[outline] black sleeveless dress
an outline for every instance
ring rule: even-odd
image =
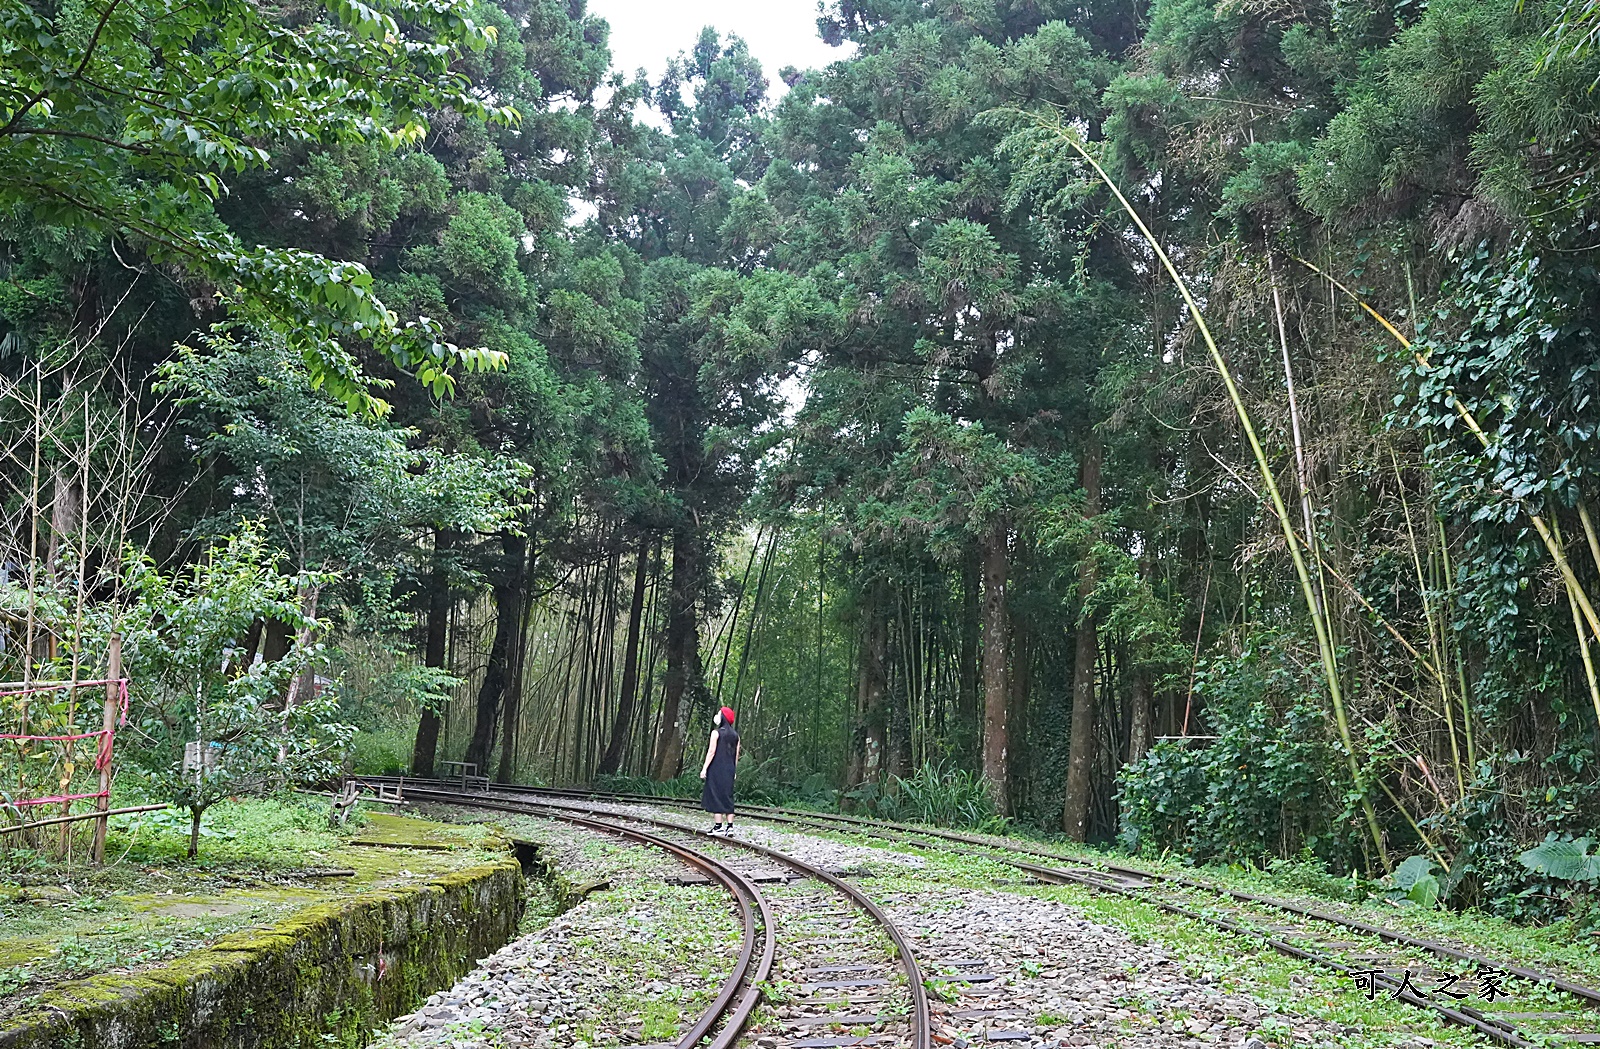
[[[702,795],[702,806],[705,811],[713,813],[734,813],[734,778],[739,739],[737,731],[731,726],[724,725],[717,728],[718,740],[716,751],[707,770]]]

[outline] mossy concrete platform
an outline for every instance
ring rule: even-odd
[[[0,1049],[140,1049],[159,1046],[192,1049],[289,1049],[302,1046],[359,1045],[373,1026],[405,1013],[427,994],[449,985],[514,935],[524,904],[522,868],[509,854],[503,859],[446,873],[422,883],[376,890],[303,909],[284,922],[264,929],[236,933],[158,967],[131,973],[107,973],[54,985],[10,1017],[0,1036]]]

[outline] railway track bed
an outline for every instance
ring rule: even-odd
[[[542,834],[547,856],[570,886],[603,885],[564,913],[531,914],[524,922],[525,934],[484,960],[454,987],[431,996],[416,1012],[397,1021],[377,1046],[440,1049],[465,1044],[507,1048],[588,1044],[637,1045],[673,1037],[709,1006],[738,959],[742,929],[725,891],[717,884],[672,885],[669,878],[684,867],[655,850],[618,841],[601,832],[565,825],[559,834]]]
[[[1164,874],[1105,860],[1085,863],[1021,842],[922,828],[909,828],[846,817],[755,807],[746,817],[835,834],[866,836],[892,847],[926,850],[1003,862],[1030,880],[1087,887],[1090,891],[1139,900],[1167,913],[1263,943],[1275,951],[1342,979],[1346,993],[1364,993],[1369,1001],[1383,995],[1472,1031],[1488,1043],[1515,1046],[1600,1045],[1600,989],[1557,969],[1543,969],[1478,953],[1466,944],[1441,942],[1338,911],[1337,907],[1261,897],[1185,875]]]
[[[561,840],[572,832],[554,820],[577,816],[655,834],[735,869],[761,894],[765,908],[757,945],[773,932],[771,976],[761,984],[765,1000],[733,1043],[748,1049],[848,1049],[853,1046],[917,1047],[919,1029],[911,982],[887,931],[894,927],[916,964],[929,999],[926,1049],[965,1049],[991,1045],[1026,1047],[1130,1046],[1140,1049],[1269,1049],[1274,1046],[1466,1046],[1475,1040],[1419,1010],[1378,1002],[1371,1005],[1327,974],[1306,974],[1256,944],[1239,945],[1222,935],[1201,955],[1152,935],[1126,932],[1046,880],[986,858],[917,851],[905,841],[863,842],[792,825],[742,823],[736,840],[710,839],[693,831],[685,812],[636,804],[532,798],[495,792],[466,800],[501,811],[449,808],[459,818],[488,818],[546,840]],[[679,1009],[675,1039],[657,1026],[547,1025],[525,1037],[459,1037],[451,1046],[618,1046],[686,1049],[681,1039],[692,1010]],[[731,911],[713,876],[679,866],[659,879],[690,881],[703,907]],[[881,922],[836,888],[786,866],[785,860],[813,864],[877,903]],[[1254,968],[1289,986],[1284,993],[1257,994]],[[668,993],[666,983],[636,981],[645,996]],[[625,886],[600,895],[567,918],[626,892]],[[557,850],[587,858],[596,845]]]

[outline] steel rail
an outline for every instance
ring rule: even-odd
[[[1156,880],[1226,896],[1235,900],[1267,907],[1338,925],[1400,945],[1422,950],[1450,960],[1495,967],[1529,981],[1547,984],[1570,995],[1600,1006],[1600,990],[1575,983],[1562,977],[1527,968],[1508,961],[1484,958],[1440,942],[1425,939],[1342,915],[1295,903],[1215,885],[1189,877],[1128,866],[1102,859],[1080,860],[1021,843],[999,844],[978,836],[885,821],[874,821],[842,814],[816,813],[761,805],[762,811],[781,815],[797,822],[831,822],[876,829],[888,828],[910,835],[922,835],[969,844],[997,851],[1010,851],[1064,862],[1083,862],[1128,876]]]
[[[1219,886],[1186,876],[1127,866],[1101,858],[1081,859],[1017,842],[998,843],[981,837],[953,831],[833,813],[814,812],[780,807],[751,805],[740,808],[752,817],[800,825],[842,824],[863,829],[870,836],[887,837],[880,832],[888,830],[968,844],[1000,852],[1009,851],[1057,861],[1084,863],[1128,876],[1176,884],[1346,927],[1399,945],[1415,948],[1449,960],[1492,966],[1532,982],[1543,983],[1572,996],[1600,1006],[1600,991],[1553,974],[1530,969],[1509,961],[1485,958],[1445,944],[1304,905]],[[567,790],[558,793],[578,797],[612,797],[639,804],[693,805],[683,799]],[[557,788],[514,787],[498,784],[492,789],[525,792],[556,792]]]
[[[1260,940],[1279,953],[1348,975],[1358,971],[1335,959],[1221,916],[1208,915],[1169,901],[1150,899],[1140,888],[1114,885],[1082,873],[1019,860],[993,857],[963,849],[958,854],[994,859],[1052,883],[1081,885],[1093,891],[1111,893],[1152,905],[1165,913],[1175,914],[1239,935]],[[1317,919],[1404,945],[1427,950],[1457,960],[1488,964],[1563,989],[1574,987],[1577,997],[1594,1000],[1598,992],[1550,975],[1499,962],[1479,958],[1452,948],[1375,926],[1264,897],[1219,888],[1189,879],[1107,863],[1103,867],[1124,875],[1195,888]],[[976,845],[997,852],[1013,851],[1070,861],[1067,857],[1022,846],[1012,848],[967,835],[831,814],[814,814],[762,807],[763,813],[755,818],[790,824],[835,829],[828,821],[841,821],[869,837],[925,845],[911,839],[918,834]],[[1501,1043],[1519,1048],[1540,1045],[1521,1036],[1512,1025],[1471,1007],[1446,1005],[1427,998],[1384,973],[1361,970],[1378,987],[1396,992],[1391,997],[1438,1014],[1450,1022],[1473,1029]],[[887,830],[898,832],[902,837],[892,837]]]
[[[911,1049],[933,1049],[931,1011],[920,967],[908,942],[901,931],[878,905],[858,889],[829,872],[783,852],[737,838],[718,837],[696,828],[650,816],[587,809],[581,820],[620,832],[625,830],[592,818],[598,816],[634,821],[738,847],[766,857],[830,886],[866,913],[883,929],[893,945],[898,962],[905,971],[911,1004],[910,1029]],[[481,795],[458,791],[443,791],[407,785],[406,793],[452,804],[537,815],[552,813],[570,821],[576,812],[557,803],[524,799],[514,803],[497,803]],[[525,795],[538,788],[506,792]],[[769,953],[775,943],[775,937],[768,933]],[[538,808],[544,812],[527,812]]]
[[[1168,901],[1153,900],[1136,889],[1107,883],[1077,872],[1048,867],[1021,860],[999,860],[1009,865],[1053,883],[1079,885],[1097,892],[1111,893],[1154,906],[1162,912],[1181,916],[1238,935],[1260,940],[1279,953],[1344,974],[1351,974],[1355,970],[1338,961],[1274,936],[1264,934],[1245,925],[1220,916],[1208,915]],[[1471,1008],[1458,1008],[1431,1001],[1387,974],[1365,971],[1379,988],[1394,991],[1394,996],[1412,1006],[1435,1012],[1450,1022],[1475,1030],[1504,1044],[1524,1049],[1529,1049],[1539,1044],[1523,1038],[1504,1022],[1498,1022]],[[810,821],[791,817],[767,815],[758,818],[801,825]],[[667,821],[657,821],[647,817],[626,817],[668,826],[678,826]],[[970,850],[952,850],[963,855],[982,856]],[[885,840],[896,840],[881,832],[875,836]]]
[[[846,815],[755,805],[740,807],[750,818],[837,831],[846,830],[877,838],[926,845],[911,839],[917,835],[970,845],[997,852],[1012,852],[1063,862],[1084,862],[1124,876],[1181,886],[1320,921],[1454,961],[1492,967],[1535,983],[1544,984],[1583,1001],[1600,1004],[1600,990],[1506,961],[1484,958],[1447,945],[1315,908],[1209,884],[1199,880],[1122,865],[1103,860],[1079,860],[1022,843],[1000,844],[974,835]],[[1224,917],[1206,915],[1170,901],[1153,900],[1139,889],[1112,884],[1082,873],[1019,860],[989,857],[1050,882],[1075,884],[1145,902],[1161,910],[1263,941],[1277,952],[1347,975],[1357,971],[1337,960]],[[1414,1006],[1433,1011],[1452,1023],[1471,1028],[1501,1043],[1519,1047],[1538,1045],[1521,1036],[1510,1023],[1470,1007],[1445,1005],[1422,996],[1385,974],[1361,970],[1376,986],[1395,992],[1393,996]],[[693,806],[689,800],[641,795],[497,784],[492,789],[516,794],[604,800],[630,804]]]
[[[548,809],[552,818],[656,847],[697,868],[728,891],[737,904],[743,929],[740,955],[716,999],[677,1040],[674,1049],[695,1049],[720,1022],[722,1026],[706,1049],[732,1049],[762,996],[762,987],[769,978],[775,956],[775,926],[765,897],[743,873],[706,854],[660,836],[587,817],[574,812],[531,802],[495,802],[471,793],[411,787],[411,793],[429,795],[432,800],[471,807],[521,813],[534,806]],[[760,916],[764,942],[762,957],[751,972],[755,944],[756,914]],[[730,1006],[742,986],[745,990],[737,1005]]]

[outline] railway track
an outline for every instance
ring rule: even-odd
[[[765,896],[739,869],[710,854],[653,833],[564,810],[549,810],[544,813],[547,817],[659,849],[701,872],[709,882],[719,885],[731,895],[740,918],[742,933],[740,952],[731,971],[713,1002],[679,1037],[673,1049],[695,1049],[707,1041],[706,1049],[732,1049],[762,997],[762,990],[772,971],[775,949],[772,908]],[[519,804],[495,805],[477,796],[458,798],[448,792],[414,792],[436,794],[455,803],[519,812]],[[758,939],[764,945],[759,958],[755,957]]]
[[[1352,993],[1383,994],[1475,1031],[1498,1044],[1522,1047],[1550,1045],[1600,1045],[1600,991],[1565,978],[1324,910],[1208,884],[1197,879],[1100,860],[1091,864],[1022,842],[1000,842],[974,835],[850,816],[764,806],[740,806],[745,818],[862,836],[918,848],[984,857],[1010,866],[1042,882],[1073,885],[1134,899],[1211,927],[1260,941],[1279,953],[1350,978]],[[672,799],[496,784],[492,790],[521,797],[541,797],[555,806],[599,800],[621,804],[687,808],[694,803]],[[1522,1009],[1517,1000],[1536,997],[1539,1008]]]
[[[692,827],[644,815],[574,810],[570,804],[529,797],[498,798],[475,792],[420,787],[407,784],[407,798],[476,809],[556,819],[659,847],[676,855],[733,894],[745,923],[745,941],[738,961],[714,1004],[679,1038],[675,1049],[694,1049],[712,1032],[709,1049],[727,1049],[739,1037],[772,977],[779,947],[784,949],[788,979],[782,979],[791,1009],[801,1015],[785,1020],[787,1049],[830,1049],[834,1047],[901,1044],[913,1049],[933,1049],[932,1022],[922,971],[907,939],[875,902],[837,875],[798,858],[755,843],[714,837]],[[769,898],[736,863],[716,854],[739,850],[794,872],[802,885],[785,886]],[[755,914],[760,915],[761,958],[752,965],[756,937]],[[838,1038],[817,1032],[845,1026],[857,1033]],[[882,950],[873,950],[876,938],[886,941]],[[904,1036],[886,1030],[904,1025]],[[897,967],[904,987],[893,977]]]

